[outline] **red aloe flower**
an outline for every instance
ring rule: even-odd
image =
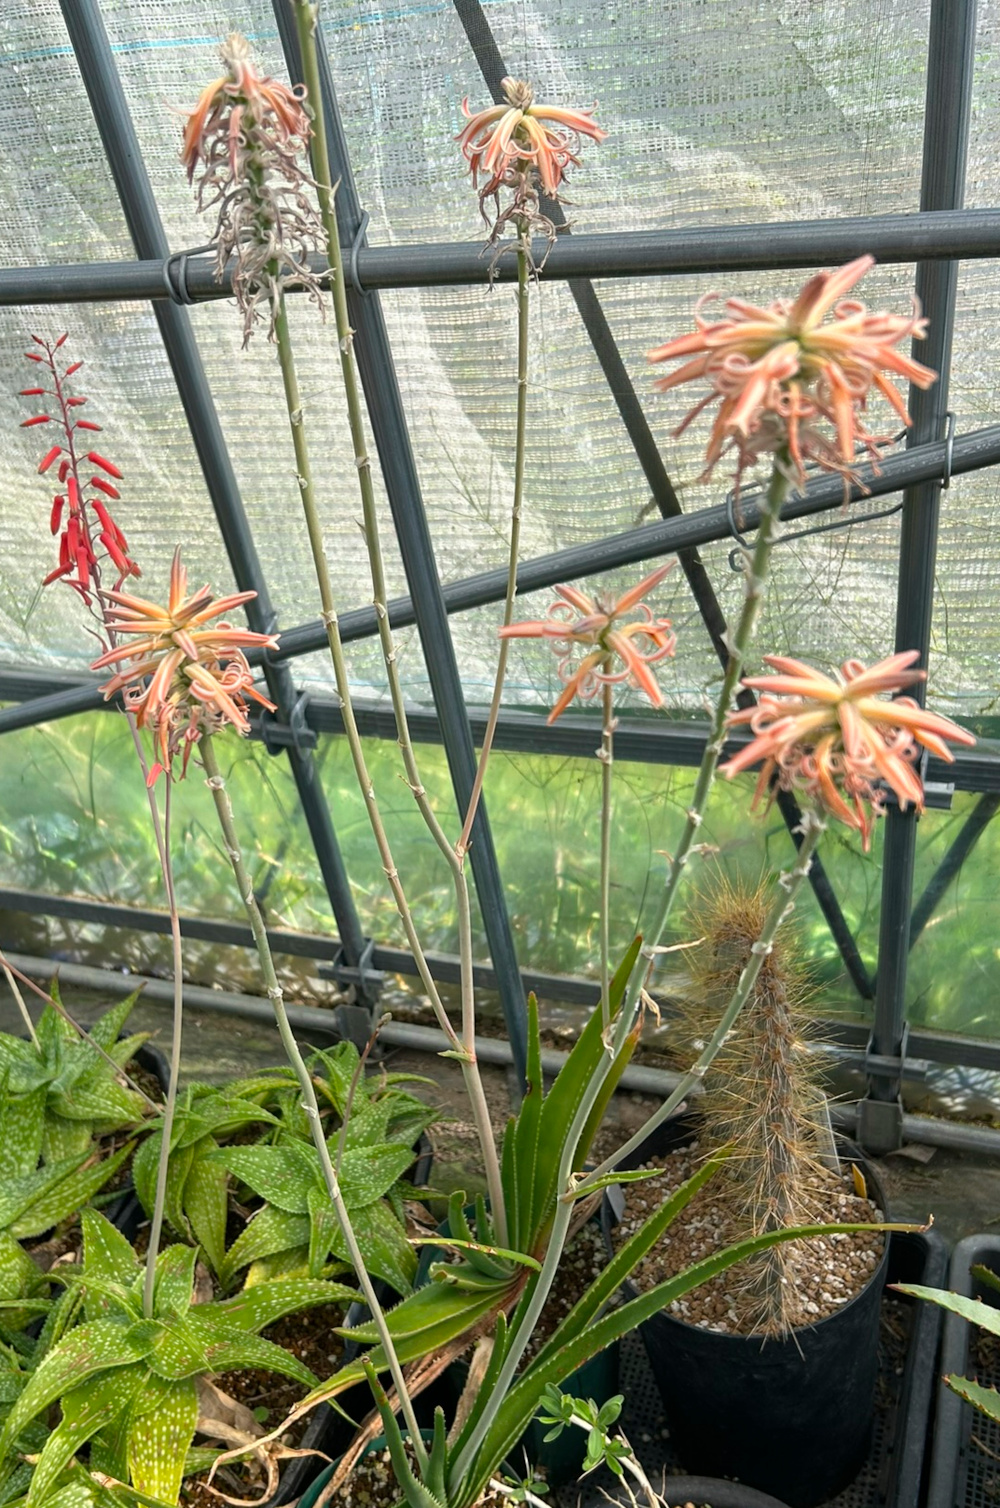
[[[498,630],[501,638],[549,638],[559,661],[559,674],[566,684],[547,721],[552,724],[578,694],[584,701],[594,696],[601,685],[627,681],[643,691],[655,707],[663,706],[664,697],[649,667],[674,654],[676,639],[669,620],[656,618],[641,598],[660,583],[672,567],[672,563],[660,567],[610,605],[567,584],[555,586],[560,599],[551,605],[546,619],[508,625]],[[618,621],[635,608],[641,615],[638,620],[624,624]],[[589,650],[574,668],[574,651],[582,646]],[[604,668],[608,662],[618,659],[624,668],[614,672]],[[647,647],[641,649],[635,640],[646,639]]]
[[[738,458],[737,487],[743,471],[763,453],[787,450],[799,485],[805,484],[804,463],[807,458],[850,479],[859,443],[875,464],[889,437],[870,433],[862,419],[872,387],[883,395],[906,426],[911,423],[904,401],[890,376],[904,377],[924,389],[936,381],[936,373],[895,349],[903,338],[923,337],[927,325],[916,304],[910,316],[870,312],[860,301],[842,297],[875,265],[872,256],[863,256],[837,270],[821,272],[809,279],[795,300],[779,299],[763,309],[735,297],[725,300],[726,317],[714,322],[704,319],[700,310],[716,293],[698,301],[695,314],[696,330],[649,351],[647,360],[656,363],[688,355],[693,358],[654,385],[661,392],[692,380],[706,378],[712,390],[690,411],[674,434],[680,434],[703,409],[718,401],[719,406],[707,447],[705,479],[726,449],[734,448]],[[816,428],[817,420],[833,425],[833,437]]]
[[[313,180],[299,163],[313,132],[304,104],[304,92],[255,71],[248,41],[235,32],[219,48],[227,72],[207,86],[188,115],[181,154],[191,182],[200,169],[197,196],[199,209],[220,206],[215,235],[217,277],[221,277],[232,254],[236,257],[232,288],[244,317],[245,345],[256,322],[258,306],[265,299],[271,307],[271,334],[283,287],[292,283],[306,287],[319,303],[320,286],[309,265],[309,254],[323,244],[323,227],[309,193]]]
[[[120,691],[139,726],[151,728],[161,759],[150,771],[151,784],[165,768],[172,775],[175,756],[182,754],[181,779],[186,772],[192,748],[204,732],[212,732],[229,723],[243,736],[249,732],[246,697],[273,711],[273,705],[257,691],[243,650],[248,647],[277,648],[276,638],[213,620],[257,596],[252,590],[214,599],[208,586],[187,597],[187,577],[178,548],[174,556],[166,608],[115,590],[102,594],[110,604],[106,621],[112,636],[130,635],[128,644],[112,648],[93,662],[92,669],[117,666],[113,677],[102,689],[107,700]]]
[[[81,455],[77,447],[78,431],[99,432],[100,425],[75,416],[88,399],[70,392],[67,381],[84,363],[75,361],[60,372],[55,356],[68,337],[63,333],[53,343],[37,336],[31,337],[44,354],[34,351],[25,353],[28,358],[49,368],[53,387],[34,386],[20,391],[22,396],[52,397],[58,418],[47,412],[22,420],[22,428],[52,423],[62,430],[62,439],[48,448],[36,469],[43,476],[57,463],[58,490],[53,497],[50,515],[51,534],[60,534],[58,566],[46,576],[43,586],[64,577],[89,606],[92,592],[99,590],[103,571],[110,562],[118,585],[127,577],[141,575],[138,564],[130,557],[127,540],[108,510],[104,498],[119,499],[120,493],[101,476],[85,477],[82,467],[85,460],[120,480],[122,472],[94,450]]]
[[[833,678],[795,659],[777,656],[763,657],[778,674],[744,678],[742,685],[762,692],[758,705],[730,714],[727,725],[749,724],[756,737],[720,768],[730,777],[764,760],[754,797],[754,806],[771,787],[774,777],[783,789],[802,788],[821,803],[834,818],[861,832],[865,851],[869,850],[872,827],[883,808],[886,785],[892,789],[904,809],[911,801],[919,813],[923,808],[923,787],[914,766],[920,746],[951,763],[954,757],[944,740],[972,746],[976,739],[957,724],[924,708],[908,695],[883,701],[877,693],[895,692],[924,680],[927,672],[911,668],[920,655],[916,650],[890,656],[867,669],[859,660],[847,660]]]

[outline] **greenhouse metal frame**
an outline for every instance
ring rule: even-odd
[[[782,520],[805,520],[803,530],[847,527],[901,509],[896,646],[928,653],[940,498],[954,475],[1000,464],[1000,425],[957,435],[948,405],[948,376],[956,303],[957,259],[1000,256],[1000,209],[963,210],[976,20],[976,0],[931,0],[920,213],[673,231],[570,235],[558,204],[541,203],[561,230],[538,276],[567,281],[661,519],[521,563],[518,593],[676,552],[711,643],[724,663],[726,624],[698,546],[755,529],[760,503],[753,497],[684,515],[591,279],[664,275],[721,270],[821,266],[871,251],[881,262],[917,262],[916,291],[930,326],[920,357],[942,374],[934,388],[913,394],[907,448],[890,456],[850,499],[902,497],[879,514],[844,517],[841,479],[821,476],[786,504]],[[466,705],[448,622],[449,614],[504,599],[506,570],[493,570],[441,586],[379,296],[381,289],[484,283],[491,272],[474,243],[371,246],[321,36],[322,85],[358,363],[410,594],[388,604],[393,626],[416,625],[428,666],[434,706],[410,717],[416,739],[443,744],[459,808],[467,806],[485,714]],[[153,307],[237,586],[258,593],[246,610],[253,630],[274,633],[278,624],[185,306],[229,295],[229,285],[217,282],[204,249],[170,252],[97,0],[59,0],[136,252],[135,261],[0,269],[0,304],[149,299]],[[877,979],[870,978],[822,865],[814,860],[811,883],[844,965],[861,998],[873,1002],[873,1031],[840,1025],[837,1039],[859,1051],[869,1083],[856,1120],[859,1139],[875,1152],[897,1146],[906,1130],[899,1095],[906,1057],[1000,1069],[1000,1045],[906,1028],[905,998],[908,950],[1000,803],[1000,754],[960,750],[952,767],[931,758],[926,771],[928,804],[948,805],[954,788],[980,796],[919,899],[912,900],[917,817],[891,806],[886,819]],[[318,621],[282,628],[280,649],[257,657],[276,709],[256,729],[269,751],[289,760],[338,931],[336,939],[276,931],[275,949],[315,958],[368,1007],[377,999],[381,971],[413,972],[412,956],[364,937],[314,756],[317,738],[343,728],[337,701],[296,687],[291,662],[327,643],[324,625]],[[477,977],[499,991],[515,1070],[524,1073],[526,988],[590,1003],[597,999],[596,985],[519,969],[486,807],[480,806],[470,853],[491,962]],[[105,706],[96,682],[5,666],[0,680],[0,733]],[[497,730],[497,748],[590,757],[595,743],[592,720],[569,714],[551,729],[532,713],[504,709]],[[698,764],[706,736],[698,725],[624,720],[616,738],[617,758],[680,765]],[[0,907],[157,932],[169,926],[163,913],[2,887]],[[452,0],[486,84],[496,101],[506,68],[479,0]],[[236,923],[184,918],[185,935],[218,942],[248,944],[250,930]],[[302,81],[291,0],[273,0],[289,76]],[[361,608],[340,616],[345,642],[376,635],[375,609]],[[394,738],[389,712],[358,710],[362,733]],[[456,977],[455,959],[431,957],[432,971],[444,980]],[[778,797],[789,831],[800,819],[793,796]],[[495,276],[510,280],[515,269],[501,261]]]

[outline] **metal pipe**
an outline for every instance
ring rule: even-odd
[[[731,536],[726,506],[720,505],[674,519],[666,519],[599,540],[572,547],[524,562],[517,571],[519,595],[634,563],[648,561],[694,545],[704,544]],[[852,502],[888,495],[914,484],[944,475],[947,445],[941,440],[886,457],[877,476],[867,467],[858,468],[862,484],[851,490]],[[475,575],[440,588],[448,615],[502,600],[506,587],[506,568]],[[89,693],[75,687],[72,701],[49,700],[38,716],[29,705],[0,710],[0,734],[103,705],[96,684]],[[951,475],[958,475],[1000,464],[1000,428],[1000,424],[954,438]],[[824,476],[812,480],[806,493],[792,495],[782,512],[788,522],[843,507],[843,489],[839,478]],[[326,630],[316,621],[282,631],[280,650],[267,654],[267,663],[278,663],[326,648]],[[345,643],[375,636],[378,622],[371,607],[345,612],[339,621]],[[388,603],[388,616],[395,629],[411,625],[417,620],[412,597],[400,597]],[[746,534],[758,527],[760,508],[753,494],[745,494],[740,508]],[[249,656],[257,664],[261,656]]]
[[[252,629],[267,632],[275,628],[276,618],[187,310],[172,302],[159,302],[153,307],[236,582],[241,590],[254,590],[257,597],[245,606]],[[137,254],[143,258],[165,259],[169,247],[97,0],[60,0],[61,8]],[[297,744],[288,748],[289,760],[336,924],[350,962],[357,964],[364,950],[364,938],[325,797],[310,750]],[[284,722],[289,720],[297,698],[288,668],[268,661],[264,675]]]
[[[538,272],[543,281],[559,281],[574,278],[644,277],[834,265],[868,252],[887,265],[935,260],[996,258],[1000,253],[1000,209],[973,209],[964,211],[839,218],[774,224],[721,225],[679,230],[671,229],[560,236]],[[170,300],[163,258],[156,256],[135,260],[0,268],[0,305]],[[365,289],[481,285],[488,279],[488,260],[481,258],[481,242],[361,246],[357,261],[358,283]],[[184,289],[195,303],[231,297],[231,274],[216,282],[212,258],[193,256],[184,264]],[[517,275],[511,264],[501,261],[494,276],[503,283]],[[175,287],[180,270],[179,256],[171,265],[171,283]],[[322,272],[324,264],[316,257],[315,269]]]
[[[987,826],[1000,808],[1000,792],[992,792],[983,795],[976,804],[932,875],[911,914],[909,937],[909,946],[911,950],[933,914],[937,906]]]
[[[464,702],[463,691],[389,339],[378,295],[348,289],[348,304],[357,363],[403,563],[459,812],[468,810],[476,769],[476,755]],[[526,1059],[526,1007],[505,896],[485,801],[480,802],[473,828],[470,859],[480,911],[519,1077],[523,1083]],[[315,32],[331,168],[337,187],[337,217],[348,266],[354,242],[362,238],[362,213],[320,24],[317,20]],[[272,0],[290,77],[298,84],[303,80],[292,0]]]
[[[960,210],[964,192],[975,53],[976,0],[933,0],[929,30],[921,200],[921,210]],[[906,982],[918,815],[912,805],[904,812],[898,805],[888,810],[884,844],[878,963],[872,1041],[873,1054],[898,1058],[906,1015]],[[896,651],[918,649],[923,667],[928,661],[933,607],[941,483],[929,477],[906,489],[902,514],[895,641]],[[928,338],[914,345],[914,355],[938,372],[938,381],[926,392],[911,386],[910,407],[913,424],[907,441],[915,447],[942,437],[946,420],[958,274],[957,261],[919,262],[915,290],[929,321]],[[873,1071],[859,1125],[865,1146],[874,1152],[887,1151],[900,1142],[899,1082],[891,1075]],[[913,690],[922,702],[923,687]]]

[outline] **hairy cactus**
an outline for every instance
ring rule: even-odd
[[[755,988],[705,1079],[699,1109],[704,1121],[704,1143],[710,1148],[733,1142],[737,1151],[713,1187],[714,1203],[723,1205],[739,1238],[828,1217],[830,1139],[824,1097],[805,1040],[805,1004],[809,991],[805,976],[792,960],[795,936],[783,930],[763,963]],[[695,923],[702,942],[687,954],[693,987],[679,1003],[681,1040],[689,1047],[709,1034],[750,957],[772,899],[769,885],[722,881],[697,909]],[[728,1284],[741,1332],[780,1336],[810,1320],[804,1306],[812,1296],[799,1276],[803,1253],[797,1242],[765,1250],[733,1271]]]

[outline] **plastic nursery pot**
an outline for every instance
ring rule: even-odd
[[[977,1327],[950,1311],[943,1316],[943,1336],[937,1379],[936,1411],[927,1508],[948,1508],[989,1503],[995,1497],[997,1470],[995,1456],[1000,1450],[1000,1426],[978,1412],[944,1385],[941,1377],[953,1374],[973,1377],[985,1386],[1000,1386],[1000,1370],[991,1351],[978,1360],[972,1354],[972,1345],[978,1334]],[[983,1234],[971,1236],[956,1244],[946,1284],[936,1285],[1000,1308],[1000,1295],[974,1279],[970,1269],[975,1264],[1000,1271],[1000,1234]]]
[[[687,1504],[706,1505],[710,1508],[787,1508],[778,1499],[738,1482],[699,1476],[678,1476],[665,1478],[662,1494],[664,1502],[672,1508],[681,1508]],[[602,1497],[615,1508],[631,1508],[636,1499],[623,1489],[602,1490]]]
[[[330,1480],[339,1464],[339,1458],[325,1468],[300,1498],[295,1508],[314,1508],[323,1490]],[[368,1446],[360,1459],[362,1460],[372,1453],[384,1449],[386,1444],[385,1436],[378,1436]],[[432,1439],[432,1430],[426,1429],[420,1432],[428,1445]]]
[[[662,1311],[638,1327],[663,1404],[671,1439],[683,1465],[693,1473],[714,1477],[733,1477],[796,1508],[812,1508],[837,1494],[855,1478],[867,1454],[871,1436],[877,1374],[880,1311],[889,1258],[888,1239],[881,1260],[864,1289],[836,1313],[785,1338],[744,1337],[703,1329]],[[621,1166],[632,1169],[690,1139],[691,1123],[672,1122],[654,1132]],[[844,1151],[862,1168],[875,1202],[885,1210],[885,1195],[873,1172],[856,1149],[845,1143]],[[601,1211],[609,1249],[615,1216],[607,1198]],[[628,1299],[638,1292],[628,1281],[622,1288]]]

